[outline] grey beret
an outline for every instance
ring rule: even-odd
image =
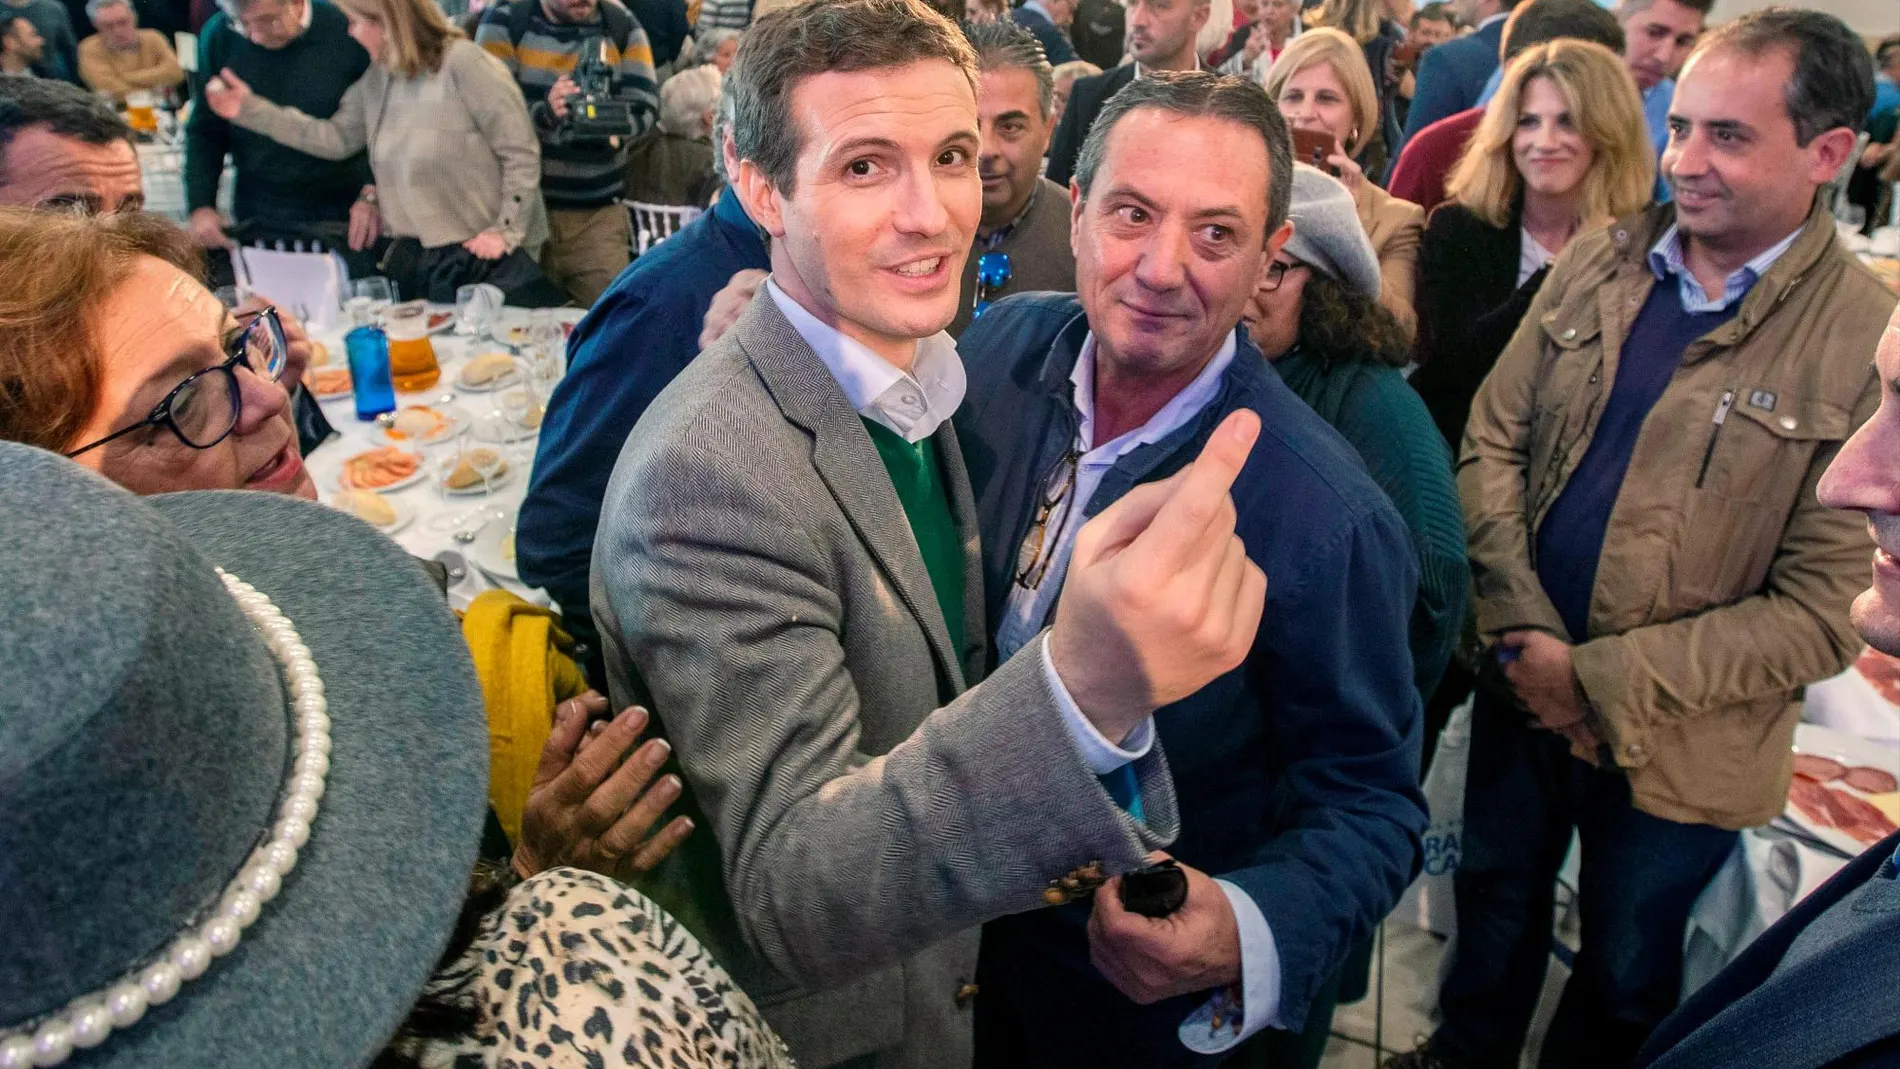
[[[1331,278],[1345,282],[1375,300],[1382,286],[1378,261],[1360,221],[1350,192],[1336,179],[1308,165],[1295,164],[1289,217],[1294,223],[1294,233],[1284,248],[1286,253]]]

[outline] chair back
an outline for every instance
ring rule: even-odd
[[[622,201],[630,216],[630,229],[631,255],[636,258],[660,242],[676,233],[703,213],[703,209],[694,206],[662,205],[631,201]]]

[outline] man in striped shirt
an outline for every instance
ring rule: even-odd
[[[507,65],[526,97],[542,147],[542,193],[548,209],[550,237],[541,254],[541,269],[583,306],[590,305],[629,262],[629,227],[622,205],[627,147],[632,138],[648,129],[657,117],[658,101],[651,49],[642,25],[616,0],[515,0],[488,8],[477,30],[476,41]],[[587,47],[600,47],[614,74],[612,96],[630,106],[634,129],[624,137],[577,136],[568,120],[569,103],[578,90],[572,74]]]

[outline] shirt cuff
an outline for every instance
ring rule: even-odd
[[[1086,766],[1097,776],[1106,775],[1146,756],[1152,750],[1155,735],[1152,717],[1147,718],[1117,746],[1102,735],[1081,711],[1055,669],[1048,647],[1048,633],[1042,636],[1039,656],[1044,676],[1056,699],[1057,706]]]
[[[1231,988],[1217,990],[1181,1024],[1177,1033],[1183,1045],[1197,1054],[1216,1054],[1226,1052],[1265,1027],[1278,1025],[1282,974],[1276,943],[1271,929],[1256,903],[1245,891],[1227,880],[1214,880],[1226,895],[1236,918],[1240,942],[1242,963],[1241,995],[1237,999]]]

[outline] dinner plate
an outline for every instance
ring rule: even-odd
[[[369,491],[377,493],[390,505],[395,515],[395,519],[388,524],[371,524],[386,535],[394,535],[408,526],[414,520],[414,511],[412,506],[403,500],[384,495],[379,491]],[[340,511],[355,515],[348,508],[334,500],[325,502]]]
[[[434,434],[415,438],[394,435],[392,428],[377,424],[372,436],[378,441],[396,446],[429,445],[447,441],[464,432],[472,420],[467,410],[455,405],[405,405],[398,409],[396,414],[411,408],[429,408],[445,418],[446,424]]]
[[[1795,743],[1795,753],[1827,758],[1847,768],[1868,767],[1894,774],[1897,755],[1883,747],[1843,733],[1814,725],[1798,725]],[[1794,803],[1792,786],[1790,797],[1774,824],[1795,829],[1800,834],[1828,845],[1850,857],[1858,855],[1870,845],[1840,829],[1817,821]],[[1874,794],[1858,790],[1839,778],[1824,782],[1824,788],[1874,806],[1891,822],[1893,818],[1892,792]]]
[[[464,381],[459,370],[454,381],[455,388],[463,391],[475,393],[486,393],[517,384],[520,378],[520,369],[516,368],[485,383],[474,384]],[[466,371],[466,363],[462,370]]]
[[[499,473],[489,477],[485,484],[479,480],[469,487],[457,488],[443,487],[443,493],[453,496],[482,496],[487,491],[499,490],[509,485],[514,475],[514,469],[512,464],[505,462],[504,466]]]
[[[353,392],[353,381],[348,378],[347,373],[344,378],[345,385],[340,389],[326,392],[317,388],[315,382],[315,376],[310,372],[333,370],[326,366],[325,368],[314,368],[307,372],[304,381],[305,386],[313,396],[320,400],[329,400],[350,397]]]
[[[478,531],[470,551],[472,559],[486,573],[513,581],[520,582],[514,552],[504,550],[503,541],[515,537],[515,517],[511,510],[506,518],[493,520]]]
[[[417,461],[416,470],[409,475],[385,485],[358,487],[348,481],[348,462],[371,451],[365,451],[346,459],[344,468],[339,471],[337,481],[339,489],[365,489],[385,494],[411,486],[421,481],[426,477],[428,470],[427,458],[418,452],[411,452]]]

